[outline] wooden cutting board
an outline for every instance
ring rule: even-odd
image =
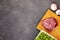
[[[60,40],[60,16],[57,16],[54,12],[49,9],[47,11],[39,23],[36,28],[39,30],[44,30],[53,36],[59,40]],[[48,18],[49,17],[53,17],[57,20],[58,24],[56,28],[51,31],[50,31],[46,29],[41,25],[41,21],[46,18]]]

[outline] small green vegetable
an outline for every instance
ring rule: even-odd
[[[56,40],[56,38],[52,37],[50,37],[52,36],[47,33],[43,31],[42,32],[41,31],[35,39],[36,40]]]

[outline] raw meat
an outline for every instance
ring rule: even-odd
[[[42,26],[49,30],[50,30],[54,29],[57,25],[58,24],[56,19],[52,17],[48,17],[50,18],[47,18],[43,20],[42,21]]]

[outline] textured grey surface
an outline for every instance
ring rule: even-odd
[[[36,26],[41,18],[42,16],[45,12],[50,6],[51,3],[55,1],[59,3],[56,4],[59,4],[60,2],[57,0],[0,0],[0,40],[34,40],[34,39],[38,33],[39,32],[36,28]]]

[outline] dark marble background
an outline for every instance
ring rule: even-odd
[[[39,32],[36,28],[36,26],[41,18],[48,8],[50,8],[50,4],[53,2],[55,2],[59,5],[57,6],[60,7],[60,0],[0,0],[0,40],[34,40],[34,39],[37,35]]]

